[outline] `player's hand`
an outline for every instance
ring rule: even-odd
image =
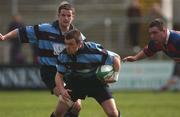
[[[105,79],[104,82],[107,83],[113,83],[117,81],[115,80],[113,75],[110,77]]]
[[[124,58],[123,59],[122,61],[124,62],[129,61],[127,62],[132,62],[136,61],[136,58],[133,56],[128,56]]]
[[[66,89],[61,91],[62,98],[66,101],[67,101],[72,98],[70,96],[69,93],[73,91],[69,89]]]
[[[77,114],[80,112],[81,108],[81,100],[79,99],[75,102],[74,103],[71,110],[72,113]]]
[[[97,78],[104,84],[106,84],[115,82],[113,78],[113,76],[111,76],[109,77],[104,79],[100,78]]]
[[[102,84],[107,84],[104,79],[100,78],[96,78],[99,80],[100,80],[100,82],[104,83]]]
[[[59,88],[57,87],[56,86],[53,90],[53,93],[57,96],[59,96],[61,93]]]
[[[5,40],[5,36],[0,33],[0,40]]]

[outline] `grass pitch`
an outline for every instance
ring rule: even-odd
[[[116,92],[113,94],[115,98],[118,107],[121,111],[123,117],[180,117],[180,92],[165,92],[161,93],[147,92],[128,92],[122,91],[124,92]],[[54,109],[56,105],[57,99],[56,97],[51,95],[48,91],[0,91],[0,117],[49,117],[50,114]],[[106,117],[106,116],[101,108],[96,102],[94,99],[90,98],[86,98],[86,100],[82,102],[82,109],[80,115],[80,117]]]

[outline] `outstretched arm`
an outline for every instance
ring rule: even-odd
[[[139,60],[146,58],[146,56],[143,50],[140,51],[140,52],[133,56],[128,56],[123,59],[123,61],[133,62]]]
[[[0,40],[5,40],[15,38],[19,37],[18,36],[18,29],[16,29],[4,35],[0,34]]]

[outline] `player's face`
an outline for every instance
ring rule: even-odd
[[[72,10],[68,10],[62,9],[58,15],[58,19],[60,23],[61,27],[65,27],[65,28],[70,26],[70,25],[72,22],[74,18],[74,16]]]
[[[75,40],[75,39],[66,40],[65,38],[65,46],[68,54],[73,55],[77,52],[80,47],[80,43],[79,45]]]
[[[152,27],[148,29],[150,30],[149,31],[150,39],[155,41],[159,43],[163,43],[164,41],[165,30],[160,31],[162,30],[158,30],[160,29],[156,27]]]

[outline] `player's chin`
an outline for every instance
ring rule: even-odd
[[[161,41],[153,39],[155,40],[152,40],[156,43],[161,43]]]
[[[64,22],[63,25],[65,27],[67,27],[71,24],[68,22]]]
[[[66,52],[70,55],[73,55],[75,53],[72,51],[68,51]]]

